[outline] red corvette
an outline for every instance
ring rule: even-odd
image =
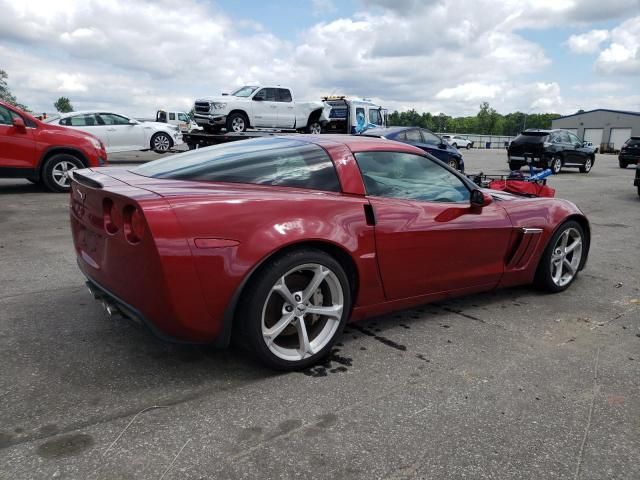
[[[590,240],[590,225],[581,211],[569,201],[549,198],[525,198],[478,188],[465,177],[414,146],[376,138],[295,135],[249,140],[195,150],[133,168],[95,168],[76,171],[72,182],[71,225],[79,265],[96,297],[102,300],[109,310],[143,321],[162,337],[189,342],[209,342],[226,347],[232,336],[268,365],[281,369],[305,368],[328,354],[348,319],[356,320],[451,297],[531,282],[554,293],[566,289],[586,263]]]

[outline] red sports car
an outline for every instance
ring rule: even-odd
[[[142,321],[163,338],[227,346],[232,336],[265,363],[277,369],[303,369],[327,355],[347,322],[442,299],[509,286],[533,283],[554,293],[566,289],[586,263],[590,240],[590,226],[583,213],[569,201],[549,198],[525,198],[478,188],[464,176],[414,146],[382,139],[342,136],[311,136],[295,135],[241,141],[195,150],[133,168],[93,168],[74,172],[71,196],[71,223],[78,262],[92,292],[105,303],[107,309]]]

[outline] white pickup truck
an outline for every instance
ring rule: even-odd
[[[303,131],[318,134],[329,120],[330,106],[322,102],[296,102],[291,89],[279,86],[244,86],[228,94],[224,94],[219,97],[206,97],[195,101],[194,116],[196,123],[208,133],[218,133],[222,128],[226,128],[227,132],[243,132],[250,128],[278,129]]]

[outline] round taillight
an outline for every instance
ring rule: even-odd
[[[104,228],[109,234],[113,235],[118,232],[122,225],[122,217],[119,210],[116,207],[113,201],[109,198],[105,198],[103,201],[103,214]]]
[[[142,212],[137,208],[131,205],[127,205],[123,210],[124,224],[124,230],[126,239],[132,244],[139,243],[143,238],[146,228]]]

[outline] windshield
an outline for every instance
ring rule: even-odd
[[[232,96],[243,97],[248,97],[259,87],[255,86],[244,86],[231,93]]]

